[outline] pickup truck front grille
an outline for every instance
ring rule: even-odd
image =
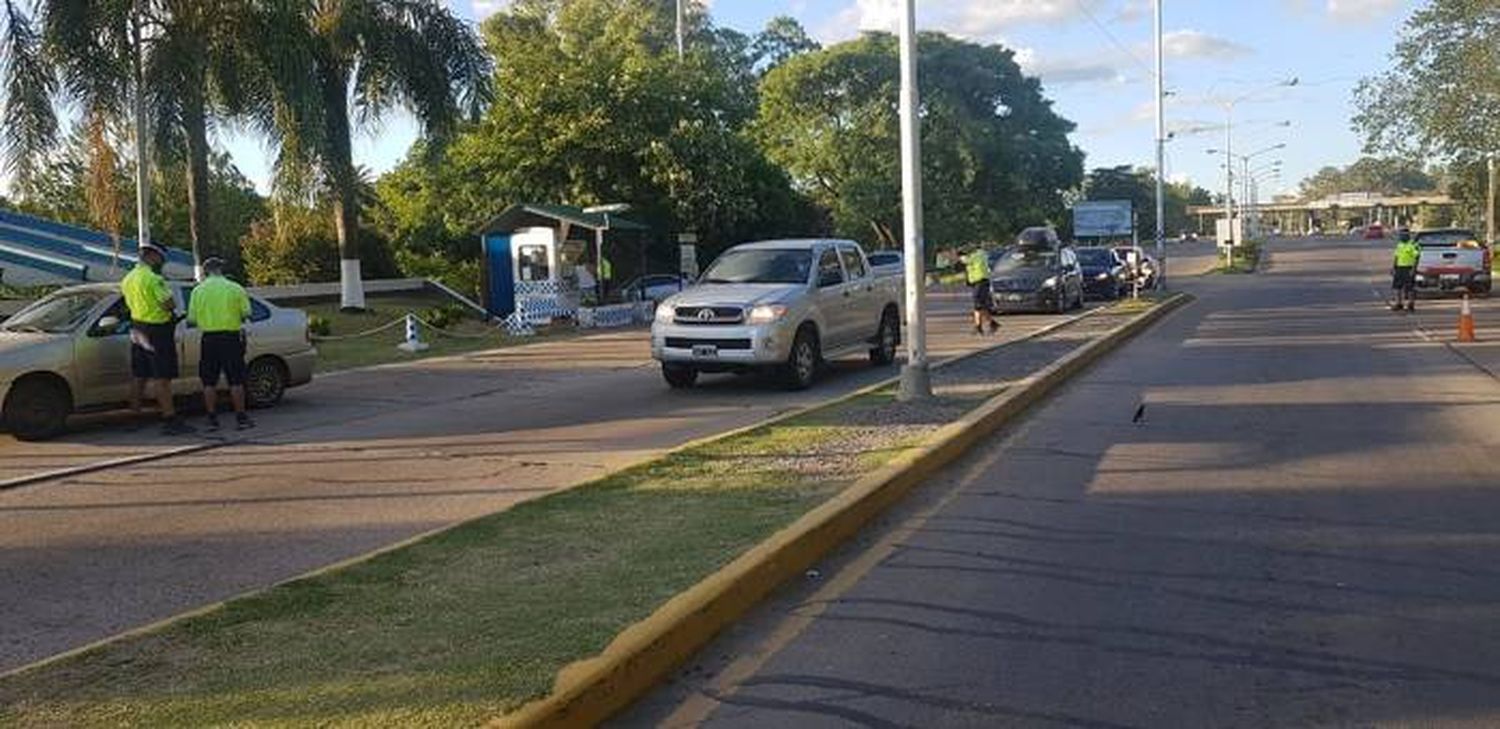
[[[743,323],[744,313],[740,307],[714,306],[698,307],[686,306],[677,308],[675,312],[675,323],[682,325],[713,325],[736,324]]]
[[[713,346],[720,350],[751,350],[751,340],[747,338],[740,339],[728,338],[706,338],[666,337],[665,346],[672,349],[691,349],[696,346]]]

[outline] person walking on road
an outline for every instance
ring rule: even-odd
[[[192,290],[186,318],[201,330],[199,374],[209,430],[216,431],[220,428],[217,413],[217,389],[221,376],[227,381],[238,430],[244,430],[255,426],[246,411],[245,383],[247,374],[244,323],[251,315],[250,299],[243,288],[223,275],[223,261],[215,256],[203,262],[204,279]]]
[[[1416,267],[1420,257],[1420,246],[1413,240],[1409,231],[1402,231],[1399,235],[1393,258],[1392,283],[1395,299],[1392,305],[1392,311],[1400,311],[1404,308],[1408,312],[1414,312]]]
[[[144,242],[140,247],[138,264],[121,280],[120,289],[131,319],[131,368],[133,379],[130,396],[132,410],[139,412],[147,386],[153,388],[163,423],[163,434],[174,435],[194,432],[192,428],[182,421],[175,411],[171,383],[178,375],[178,357],[175,335],[177,319],[172,291],[160,272],[165,263],[165,251],[153,245]]]
[[[1000,328],[993,318],[993,301],[990,277],[991,273],[988,254],[981,246],[976,246],[964,259],[966,274],[966,280],[972,291],[973,305],[973,320],[975,334],[983,335],[987,329],[992,334]]]

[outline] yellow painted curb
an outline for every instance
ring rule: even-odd
[[[573,663],[558,673],[552,693],[490,723],[496,729],[591,726],[599,723],[645,694],[720,632],[788,579],[797,575],[852,536],[870,520],[917,485],[964,454],[977,441],[999,429],[1072,377],[1192,298],[1187,294],[1177,294],[1092,342],[1086,344],[937,431],[927,445],[906,454],[865,477],[668,602],[651,615],[621,632],[598,656]]]

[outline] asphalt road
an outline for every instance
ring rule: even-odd
[[[572,486],[699,437],[713,435],[873,383],[896,372],[857,361],[841,362],[809,392],[786,393],[753,378],[715,376],[693,391],[669,392],[650,359],[645,332],[629,331],[517,347],[490,353],[324,377],[291,393],[282,407],[261,413],[253,441],[152,463],[63,478],[0,493],[0,671],[17,666],[408,538]],[[0,439],[0,477],[11,477],[195,442],[162,438],[150,427],[131,432],[120,416],[95,418],[64,439],[39,445]],[[1007,316],[999,338],[977,338],[968,333],[965,294],[936,294],[928,331],[934,360],[1012,339],[1060,321],[1056,316]],[[1183,270],[1206,266],[1205,247],[1184,251]]]
[[[1387,251],[1361,242],[1326,240],[1279,243],[1263,275],[1206,277],[1187,286],[1201,298],[1091,370],[1024,421],[930,482],[889,519],[704,651],[681,676],[618,721],[621,726],[800,727],[1039,727],[1500,726],[1500,382],[1448,347],[1450,302],[1424,302],[1417,318],[1382,309]]]

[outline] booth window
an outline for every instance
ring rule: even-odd
[[[551,278],[546,245],[529,244],[520,246],[518,250],[518,255],[520,266],[520,277],[522,281],[545,281]]]

